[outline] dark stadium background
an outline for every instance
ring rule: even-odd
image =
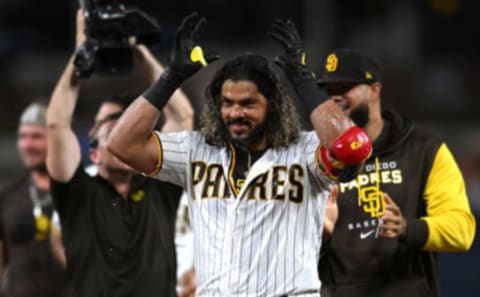
[[[223,57],[227,58],[246,51],[261,53],[273,58],[280,49],[264,34],[274,18],[291,18],[297,25],[305,41],[308,62],[317,72],[328,50],[341,47],[354,47],[375,55],[384,63],[383,107],[392,107],[409,116],[419,125],[437,132],[445,139],[454,153],[464,173],[472,207],[480,220],[480,103],[478,92],[480,63],[479,20],[480,2],[472,0],[412,0],[394,1],[372,0],[353,1],[341,0],[297,0],[293,1],[255,0],[230,1],[212,0],[199,1],[187,0],[165,1],[131,0],[126,3],[135,4],[157,18],[163,27],[162,45],[156,48],[157,56],[165,63],[176,27],[184,15],[195,10],[207,17],[207,28],[203,35],[205,48],[219,51]],[[73,48],[74,36],[74,20],[77,4],[74,0],[57,1],[1,0],[0,8],[0,182],[5,180],[21,171],[21,164],[16,152],[15,140],[18,117],[22,109],[32,101],[37,100],[46,102]],[[99,101],[112,94],[139,92],[147,86],[137,70],[130,78],[120,77],[110,78],[96,77],[84,82],[74,124],[75,129],[85,144],[88,129]],[[471,252],[464,254],[442,255],[440,264],[444,296],[478,296],[480,285],[476,271],[480,258],[480,246],[478,237]],[[201,72],[187,82],[184,88],[198,112],[203,108],[203,88],[215,67]]]

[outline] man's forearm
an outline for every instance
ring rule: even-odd
[[[159,79],[160,75],[163,73],[164,69],[163,65],[159,62],[149,50],[146,46],[142,45],[137,45],[132,49],[134,49],[134,53],[137,58],[138,63],[140,67],[144,73],[147,79],[149,84],[152,84]]]
[[[47,166],[50,176],[58,181],[66,182],[71,179],[81,160],[80,146],[77,138],[71,127],[72,119],[79,92],[79,85],[77,80],[73,74],[74,69],[73,58],[71,58],[57,84],[52,95],[47,112],[48,145]]]
[[[50,101],[48,109],[47,125],[63,126],[65,127],[70,126],[78,97],[79,91],[79,83],[77,79],[74,75],[74,68],[73,61],[74,57],[71,57],[66,67],[55,88]]]
[[[172,132],[185,130],[189,130],[193,129],[194,117],[194,112],[192,107],[188,99],[185,94],[181,89],[177,89],[172,96],[164,108],[163,113],[165,117],[165,123],[161,130],[163,133],[168,132]]]
[[[177,89],[163,108],[162,111],[165,117],[165,123],[161,130],[163,132],[171,132],[183,130],[189,130],[193,129],[193,110],[191,105],[185,94],[179,89]],[[160,77],[164,70],[163,66],[155,57],[145,45],[138,45],[133,48],[139,64],[148,81],[152,86]]]
[[[336,138],[340,135],[345,131],[355,125],[353,122],[340,108],[336,103],[331,100],[329,100],[321,104],[320,104],[311,112],[310,117],[312,125],[323,145],[330,147]]]
[[[339,108],[335,102],[329,100],[319,105],[312,111],[310,116],[312,124],[321,142],[318,158],[320,166],[326,175],[335,180],[342,182],[346,182],[356,177],[362,167],[365,160],[370,156],[372,149],[371,141],[368,136],[364,131],[354,124],[352,120]]]

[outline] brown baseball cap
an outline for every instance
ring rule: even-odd
[[[376,58],[365,54],[357,50],[351,49],[337,49],[329,54],[326,58],[324,67],[323,67],[318,80],[318,84],[322,86],[329,83],[363,83],[370,84],[376,82],[381,81],[381,68],[379,63]]]

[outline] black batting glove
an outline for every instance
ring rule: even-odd
[[[171,53],[170,62],[167,68],[169,72],[168,75],[180,85],[184,80],[193,75],[204,66],[207,66],[209,63],[219,59],[218,53],[211,53],[204,57],[203,49],[199,44],[199,35],[200,31],[204,26],[207,20],[203,17],[199,17],[198,13],[194,12],[184,18],[177,30],[175,38],[175,43]]]
[[[305,51],[303,48],[302,40],[293,22],[290,20],[285,21],[281,20],[275,20],[272,24],[270,30],[268,31],[268,35],[280,44],[283,48],[283,54],[276,57],[275,59],[275,63],[282,68],[289,79],[294,85],[296,87],[306,79],[314,79],[313,73],[306,67],[305,56]]]
[[[281,67],[297,92],[299,98],[309,115],[316,107],[327,99],[327,95],[318,86],[313,72],[307,68],[305,58],[305,53],[300,35],[292,21],[275,20],[271,26],[268,35],[280,44],[283,48],[283,54],[275,57],[275,63]]]
[[[159,109],[161,110],[173,93],[183,82],[209,63],[219,59],[218,53],[211,53],[205,56],[202,48],[199,44],[199,33],[206,21],[204,17],[200,18],[196,12],[194,12],[184,18],[182,22],[178,28],[176,33],[174,46],[171,53],[170,59],[170,63],[166,66],[164,71],[156,83],[144,92],[143,97]]]

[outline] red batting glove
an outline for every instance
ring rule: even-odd
[[[341,174],[346,164],[347,165],[354,165],[363,163],[371,155],[372,149],[372,144],[370,139],[366,133],[362,129],[357,126],[352,126],[335,139],[330,149],[326,149],[323,145],[320,149],[320,155],[326,168],[324,173],[331,178],[336,180]]]

